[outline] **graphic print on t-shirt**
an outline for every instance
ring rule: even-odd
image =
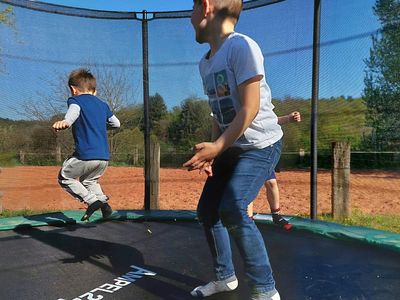
[[[216,83],[217,96],[220,97],[228,96],[230,95],[230,91],[228,83],[227,75],[225,70],[223,70],[214,74],[215,83]]]
[[[224,98],[219,101],[220,109],[222,116],[222,124],[227,125],[231,123],[236,115],[236,112],[233,105],[233,100],[230,98]]]
[[[226,70],[221,71],[209,74],[205,79],[204,86],[204,92],[208,95],[209,99],[209,103],[214,117],[218,120],[219,124],[225,127],[231,123],[236,115],[236,112],[234,107],[233,100],[229,96],[231,95]]]
[[[210,98],[214,98],[216,95],[216,91],[214,82],[214,78],[213,74],[209,74],[205,79],[204,86],[204,93]]]

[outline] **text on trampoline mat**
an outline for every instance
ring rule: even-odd
[[[142,268],[134,265],[130,266],[133,270],[117,278],[113,279],[113,283],[106,283],[79,296],[72,299],[73,300],[79,300],[83,299],[90,300],[101,300],[105,296],[101,294],[107,293],[111,294],[139,279],[145,276],[155,276],[157,273]],[[64,298],[60,298],[57,300],[65,300]]]

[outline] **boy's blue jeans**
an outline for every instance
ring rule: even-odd
[[[232,258],[229,234],[234,238],[245,264],[245,270],[251,287],[258,292],[267,292],[275,290],[275,283],[264,242],[260,232],[252,219],[247,215],[247,207],[254,199],[266,180],[274,170],[281,153],[281,140],[263,149],[245,151],[238,148],[230,148],[223,153],[214,160],[212,177],[208,177],[198,204],[197,212],[199,220],[204,227],[207,239],[213,258],[214,267],[217,279],[222,280],[230,277],[235,274]]]

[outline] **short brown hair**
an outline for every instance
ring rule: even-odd
[[[217,16],[223,19],[228,18],[232,18],[235,22],[236,23],[239,18],[241,12],[243,7],[243,0],[210,0],[214,3],[216,10],[216,12]],[[194,3],[199,4],[201,4],[202,0],[194,0]]]
[[[88,69],[82,69],[84,68],[80,69],[74,70],[70,73],[68,83],[69,86],[73,86],[82,92],[88,92],[86,91],[94,92],[96,89],[96,79]]]

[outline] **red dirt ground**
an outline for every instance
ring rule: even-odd
[[[28,209],[33,210],[68,210],[85,209],[84,205],[75,200],[60,188],[57,182],[58,167],[29,167],[2,168],[0,175],[0,190],[2,194],[1,200],[3,209],[12,210]],[[353,172],[350,177],[351,183],[350,187],[351,209],[356,209],[365,213],[380,214],[400,214],[400,172],[368,171],[369,172]],[[183,209],[194,210],[206,176],[180,169],[160,169],[160,209]],[[144,200],[144,173],[142,168],[124,167],[109,167],[100,182],[106,194],[110,196],[110,204],[115,209],[142,209]],[[284,171],[277,173],[277,177],[281,194],[281,204],[282,212],[288,215],[309,214],[310,190],[310,173],[306,171]],[[318,176],[318,213],[331,213],[331,176],[329,171],[319,171]],[[255,211],[268,213],[269,209],[265,197],[265,191],[261,190],[255,204]]]

